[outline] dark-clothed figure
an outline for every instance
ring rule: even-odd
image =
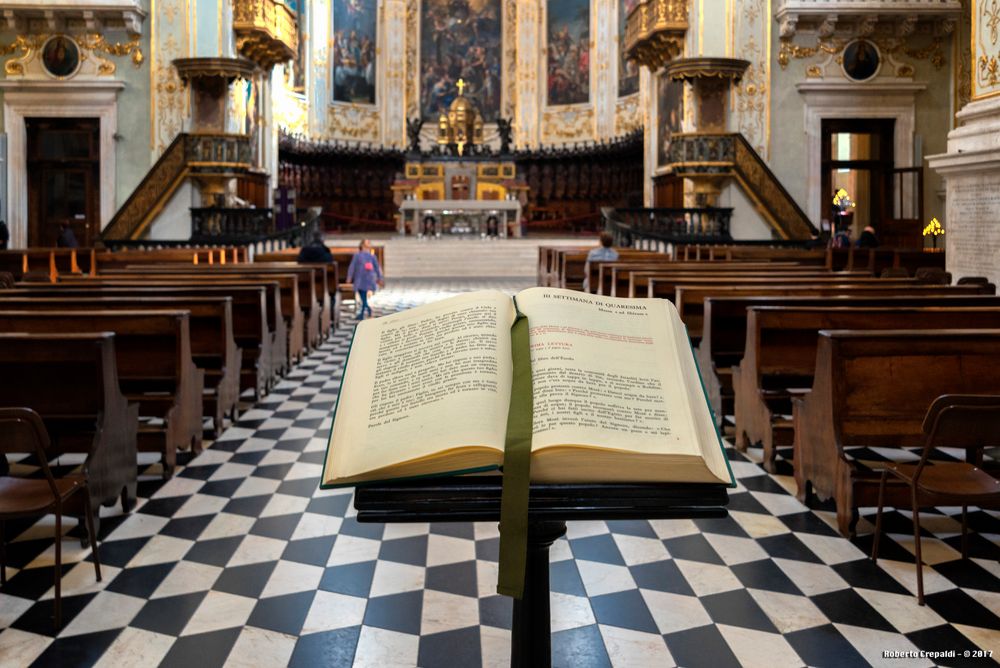
[[[333,261],[333,256],[323,241],[323,234],[317,230],[313,235],[312,241],[301,248],[297,258],[297,263],[328,263]]]
[[[6,250],[8,247],[9,239],[10,237],[8,227],[4,221],[0,220],[0,250]]]
[[[486,225],[486,235],[490,237],[499,237],[499,222],[497,216],[491,215],[487,218]]]
[[[875,248],[879,246],[879,242],[874,229],[870,224],[863,229],[856,243],[857,248]]]
[[[57,240],[57,247],[74,248],[78,248],[79,244],[71,227],[66,223],[61,223],[60,228],[60,234]]]

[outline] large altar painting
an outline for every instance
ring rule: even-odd
[[[375,104],[376,75],[377,0],[333,0],[333,100],[340,102]]]
[[[501,29],[501,0],[423,0],[421,13],[420,62],[422,116],[426,119],[436,120],[448,107],[457,94],[457,83],[460,78],[465,82],[464,95],[473,100],[486,122],[496,121],[500,110],[502,34]]]
[[[683,82],[676,81],[664,75],[660,75],[657,80],[657,164],[662,166],[668,164],[669,160],[668,154],[673,134],[682,131],[683,109]]]
[[[619,29],[618,33],[619,53],[618,84],[618,96],[627,96],[639,91],[639,68],[637,62],[626,59],[625,54],[625,27],[628,13],[638,4],[638,0],[619,0]]]
[[[547,95],[548,105],[560,105],[589,102],[590,62],[589,44],[590,40],[590,13],[589,0],[548,0],[547,11],[548,39]]]

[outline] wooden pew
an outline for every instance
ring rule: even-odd
[[[677,287],[696,283],[706,286],[719,286],[723,287],[736,285],[748,287],[774,285],[788,285],[792,287],[802,287],[830,285],[859,285],[866,284],[877,286],[914,285],[918,283],[914,278],[878,278],[867,275],[859,275],[848,273],[822,273],[802,274],[794,273],[787,275],[781,272],[776,272],[770,275],[744,277],[739,274],[723,273],[707,275],[677,274],[666,274],[662,276],[653,276],[648,279],[647,297],[674,300]]]
[[[559,264],[558,251],[581,251],[588,250],[594,246],[573,245],[571,246],[538,246],[539,259],[537,275],[537,285],[543,287],[550,287],[558,285],[558,270]]]
[[[323,294],[323,288],[329,297],[328,309],[330,313],[330,322],[323,326],[333,332],[340,327],[340,312],[342,304],[342,298],[339,287],[340,267],[336,261],[325,263],[302,263],[290,262],[286,253],[261,253],[254,256],[254,264],[258,263],[273,266],[288,266],[325,267],[326,283],[325,287],[317,285],[316,290],[318,295]]]
[[[272,333],[271,360],[275,374],[282,375],[303,355],[304,331],[304,317],[298,301],[297,278],[291,275],[261,277],[163,272],[124,272],[83,279],[66,279],[63,284],[79,283],[83,285],[167,286],[183,287],[216,286],[224,287],[247,286],[262,286],[268,291],[267,310],[269,326]]]
[[[732,367],[739,364],[745,349],[747,325],[747,309],[754,306],[822,306],[877,307],[934,306],[950,307],[973,306],[1000,306],[1000,297],[984,295],[936,295],[918,294],[913,296],[895,295],[872,297],[853,295],[807,295],[790,296],[729,293],[725,296],[714,296],[705,300],[703,310],[703,330],[696,356],[713,409],[719,418],[733,413]]]
[[[0,405],[29,407],[41,415],[51,440],[54,455],[65,453],[83,453],[87,454],[83,467],[97,528],[99,505],[113,506],[120,497],[125,512],[131,509],[136,499],[138,406],[127,402],[119,388],[113,333],[104,332],[93,334],[54,334],[0,333],[0,376],[6,380],[0,384]],[[68,509],[73,514],[83,516],[83,503],[76,509]]]
[[[838,527],[845,536],[853,536],[860,507],[876,505],[881,464],[852,456],[852,446],[889,448],[920,447],[925,442],[921,424],[930,403],[941,394],[1000,394],[1000,330],[887,330],[865,331],[823,330],[819,335],[812,391],[793,400],[795,476],[800,500],[808,501],[814,492],[820,499],[835,498]],[[909,487],[891,482],[886,488],[886,506],[908,505]]]
[[[203,247],[201,248],[164,248],[109,251],[101,252],[96,255],[96,269],[98,273],[112,268],[122,268],[134,264],[174,264],[189,265],[238,263],[241,253],[234,247],[225,247],[211,248]]]
[[[299,360],[309,350],[318,345],[321,339],[321,322],[330,320],[329,313],[330,303],[329,299],[321,301],[317,296],[316,285],[325,286],[325,267],[309,267],[293,264],[282,267],[275,267],[265,264],[252,263],[237,265],[217,265],[192,267],[149,266],[135,265],[119,270],[112,270],[101,274],[108,277],[133,274],[217,279],[225,277],[277,280],[282,286],[283,313],[301,314],[299,318],[293,317],[289,324],[289,336],[297,336],[296,320],[301,320],[301,338],[289,342],[290,359]],[[320,298],[326,291],[321,287]]]
[[[204,372],[195,366],[191,357],[189,315],[187,311],[0,311],[0,332],[53,333],[66,332],[114,332],[118,376],[122,392],[130,401],[139,404],[138,450],[160,452],[163,458],[164,476],[169,477],[176,466],[176,450],[191,448],[197,453],[202,447],[202,399],[204,384]]]
[[[211,297],[231,298],[232,302],[233,339],[242,352],[239,379],[239,391],[253,390],[256,399],[263,397],[269,387],[277,381],[279,366],[287,362],[276,347],[278,341],[286,340],[288,336],[278,337],[272,329],[272,323],[279,322],[284,333],[284,321],[277,315],[276,306],[280,305],[276,282],[269,286],[217,284],[208,285],[150,282],[120,281],[93,279],[89,281],[76,281],[40,286],[21,284],[18,289],[3,291],[0,295],[12,297],[35,297],[63,299],[96,297],[122,300],[127,303],[148,298],[157,299]]]
[[[794,388],[811,388],[815,368],[818,331],[829,329],[871,330],[876,329],[908,330],[961,329],[1000,329],[1000,307],[975,307],[953,308],[935,307],[855,308],[812,306],[792,307],[753,307],[748,311],[745,353],[739,367],[734,370],[736,447],[744,451],[749,444],[762,443],[764,468],[773,473],[776,445],[792,445],[792,422],[781,415],[791,415],[791,400],[796,394]]]
[[[693,345],[698,345],[703,326],[704,304],[706,299],[717,296],[758,295],[783,296],[787,295],[822,296],[850,295],[875,297],[897,295],[923,296],[928,295],[962,295],[993,294],[996,286],[943,286],[890,283],[878,283],[889,279],[877,279],[875,283],[865,284],[854,283],[826,284],[821,286],[781,285],[744,285],[732,286],[686,285],[678,286],[675,291],[675,305],[691,336]]]
[[[59,248],[35,247],[26,249],[18,249],[0,250],[0,271],[11,273],[19,280],[23,280],[25,276],[30,275],[53,282],[62,274],[74,274],[89,273],[93,270],[95,252],[94,248]]]
[[[680,262],[676,268],[648,269],[637,270],[628,266],[605,267],[603,279],[605,289],[610,291],[610,296],[648,297],[650,282],[655,281],[658,298],[671,298],[670,279],[682,281],[704,278],[716,282],[745,283],[744,279],[763,282],[781,279],[798,283],[807,283],[816,279],[850,281],[875,280],[872,276],[858,272],[844,272],[832,273],[824,269],[797,266],[777,265],[772,267],[757,265],[742,268],[739,263],[716,263],[712,270],[686,268]],[[901,279],[913,282],[913,279]]]
[[[160,296],[125,294],[113,296],[86,296],[71,294],[58,297],[44,297],[28,294],[7,297],[7,291],[0,291],[0,311],[105,311],[154,309],[181,310],[189,312],[191,351],[194,364],[205,373],[203,404],[203,414],[213,417],[214,439],[221,435],[227,416],[235,421],[238,410],[242,351],[236,344],[234,336],[233,298],[229,296]]]
[[[341,295],[343,299],[354,299],[354,291],[353,286],[348,279],[348,273],[349,265],[353,257],[358,251],[358,246],[331,246],[327,246],[337,266],[337,281]],[[295,262],[300,249],[296,248],[290,248],[279,251],[255,255],[254,262],[271,262],[276,260],[290,262]],[[384,276],[386,272],[385,249],[384,245],[373,245],[371,250],[378,261]]]

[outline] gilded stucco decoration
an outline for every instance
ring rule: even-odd
[[[540,83],[544,77],[544,50],[541,46],[541,0],[519,0],[517,4],[516,27],[514,34],[516,40],[515,69],[516,74],[511,87],[515,88],[514,127],[516,146],[535,146],[540,142],[539,111]],[[508,0],[512,5],[514,0]]]
[[[542,142],[554,142],[554,143],[592,139],[594,135],[594,108],[590,105],[570,105],[560,107],[546,108],[543,115],[542,124]]]
[[[905,60],[929,62],[935,69],[941,69],[946,64],[945,39],[940,36],[934,36],[921,46],[912,46],[912,39],[893,37],[878,38],[870,37],[864,38],[875,45],[888,67],[888,73],[892,76],[903,78],[912,77],[914,73],[914,66]],[[815,78],[825,76],[828,68],[831,64],[839,68],[842,62],[844,48],[854,40],[849,37],[818,37],[812,45],[797,44],[790,39],[782,39],[777,59],[780,67],[784,70],[793,60],[807,60],[819,56],[822,62],[806,64],[806,77]]]
[[[734,86],[733,94],[732,117],[733,127],[743,134],[754,149],[766,160],[769,154],[770,124],[770,66],[771,28],[771,0],[733,0],[731,43],[730,52],[751,62],[740,83]]]
[[[956,112],[963,108],[971,100],[972,74],[972,55],[970,47],[972,32],[972,20],[970,7],[972,0],[960,0],[962,4],[961,18],[959,19],[953,44],[954,52],[953,56],[954,70],[953,79],[955,87],[954,94],[954,111]]]
[[[152,27],[151,32],[150,75],[150,94],[151,116],[150,146],[154,162],[181,131],[187,114],[188,97],[177,72],[172,63],[173,59],[191,56],[191,41],[188,31],[184,0],[151,0]]]
[[[379,141],[380,125],[380,115],[378,109],[365,105],[349,105],[339,104],[329,108],[326,137],[330,139],[344,139],[356,141],[366,141],[375,142]]]
[[[518,3],[514,0],[503,0],[503,21],[502,25],[503,45],[502,70],[504,74],[502,80],[509,81],[508,77],[513,75],[517,66],[517,17]],[[501,118],[514,118],[517,103],[517,87],[510,85],[502,85]]]
[[[141,67],[146,59],[140,45],[140,40],[137,35],[127,42],[110,42],[101,34],[68,35],[80,50],[81,73],[88,60],[93,60],[92,72],[98,76],[113,76],[117,70],[117,64],[109,58],[128,56],[136,68]],[[7,76],[25,76],[28,65],[39,57],[42,47],[52,35],[48,34],[18,35],[11,43],[0,45],[0,56],[19,55],[6,61],[4,68]]]
[[[971,99],[979,99],[1000,94],[1000,32],[1000,0],[972,0],[974,9],[972,16],[972,42],[974,63],[971,86]]]
[[[642,128],[644,124],[644,118],[640,111],[640,94],[634,94],[623,98],[619,98],[616,103],[615,114],[614,134],[619,136],[633,131]]]

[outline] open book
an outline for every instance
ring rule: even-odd
[[[673,305],[665,300],[612,298],[550,288],[530,288],[512,298],[495,290],[467,293],[357,325],[335,414],[324,469],[323,488],[360,482],[485,471],[502,466],[512,384],[512,351],[510,331],[518,310],[528,318],[533,401],[531,480],[541,482],[698,482],[733,484],[733,478],[713,420],[685,329]]]

